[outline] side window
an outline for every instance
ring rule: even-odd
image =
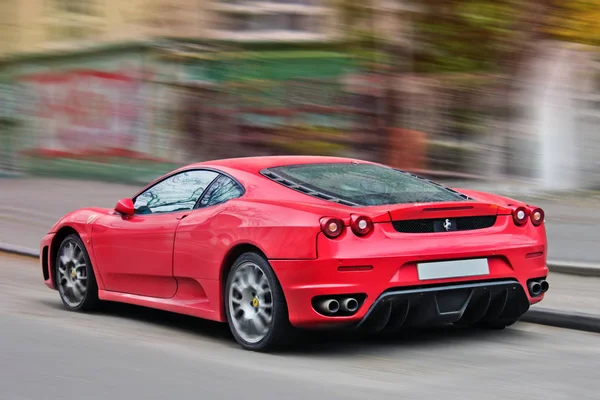
[[[218,173],[211,171],[192,170],[177,174],[166,179],[153,186],[135,198],[134,206],[136,214],[166,213],[171,212],[191,210],[207,187],[218,175]]]
[[[211,186],[201,200],[200,207],[206,207],[216,205],[241,196],[243,194],[243,190],[237,182],[226,176],[220,175]]]

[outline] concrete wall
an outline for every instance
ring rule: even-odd
[[[18,125],[9,132],[5,130],[2,142],[11,144],[12,169],[19,172],[50,173],[54,175],[85,174],[92,176],[96,173],[112,176],[132,174],[141,168],[148,172],[141,179],[146,179],[171,168],[181,161],[176,143],[176,131],[172,125],[176,114],[167,112],[173,101],[166,87],[155,82],[164,74],[162,64],[154,60],[148,50],[141,49],[80,54],[24,61],[12,65],[7,72],[10,76],[10,85],[5,85],[13,101],[11,117]]]

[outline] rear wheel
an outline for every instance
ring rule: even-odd
[[[57,253],[57,257],[55,262],[56,268],[55,274],[56,283],[60,297],[65,307],[71,311],[85,311],[95,309],[99,303],[98,296],[98,289],[90,259],[86,249],[82,241],[78,235],[73,234],[66,237],[61,243]]]
[[[287,307],[282,289],[269,263],[257,253],[245,253],[236,260],[229,273],[225,289],[225,303],[227,319],[232,333],[238,343],[245,349],[257,351],[269,351],[283,348],[287,344],[291,343],[293,330],[289,322]]]

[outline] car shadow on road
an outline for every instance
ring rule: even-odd
[[[502,331],[497,331],[449,326],[425,328],[411,328],[392,335],[370,334],[353,331],[325,330],[298,330],[297,339],[292,346],[279,354],[310,356],[361,354],[371,351],[390,349],[396,350],[409,349],[413,350],[422,347],[459,345],[469,341],[512,339],[529,337],[531,333],[521,330],[508,328]],[[128,321],[136,321],[186,334],[196,335],[203,338],[210,338],[228,347],[236,343],[226,323],[215,322],[180,314],[138,306],[121,303],[106,302],[92,314],[114,318],[121,318]],[[43,302],[46,306],[57,309],[64,309],[60,301],[52,302]]]
[[[369,334],[354,332],[321,332],[317,334],[311,333],[304,336],[288,353],[329,355],[341,354],[364,353],[368,351],[390,349],[388,350],[417,349],[421,347],[442,346],[447,347],[455,344],[459,345],[473,341],[489,340],[493,341],[507,336],[512,339],[516,337],[529,336],[528,332],[512,329],[507,329],[503,331],[494,331],[471,328],[461,328],[447,325],[438,327],[418,328],[409,328],[394,334]]]
[[[227,325],[225,324],[170,312],[133,305],[123,303],[109,302],[103,302],[98,309],[86,314],[115,318],[120,318],[124,320],[141,322],[162,327],[183,333],[187,333],[198,334],[215,339],[223,339],[223,341],[234,340]],[[59,299],[55,302],[47,301],[43,302],[46,306],[66,311],[61,303]]]

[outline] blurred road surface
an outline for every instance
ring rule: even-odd
[[[132,196],[141,188],[134,186],[95,182],[37,178],[15,179],[0,179],[0,242],[37,249],[41,238],[60,217],[77,208],[90,206],[113,207],[119,198]],[[544,208],[547,216],[547,229],[549,244],[549,259],[563,261],[592,262],[600,264],[600,254],[597,250],[597,245],[600,241],[600,197],[594,196],[583,198],[579,195],[572,195],[559,198],[528,198],[525,192],[521,199]],[[477,183],[452,182],[453,187],[470,187],[474,189],[493,190],[493,186],[478,187]]]
[[[64,312],[57,293],[43,286],[40,270],[35,260],[10,256],[0,256],[0,345],[1,363],[0,386],[3,400],[48,399],[158,399],[173,398],[289,400],[300,399],[481,399],[597,399],[600,388],[598,373],[600,366],[600,335],[522,323],[500,332],[442,329],[404,335],[393,340],[360,340],[328,334],[312,335],[293,352],[277,355],[258,354],[238,349],[225,326],[187,317],[130,306],[112,304],[94,315]]]

